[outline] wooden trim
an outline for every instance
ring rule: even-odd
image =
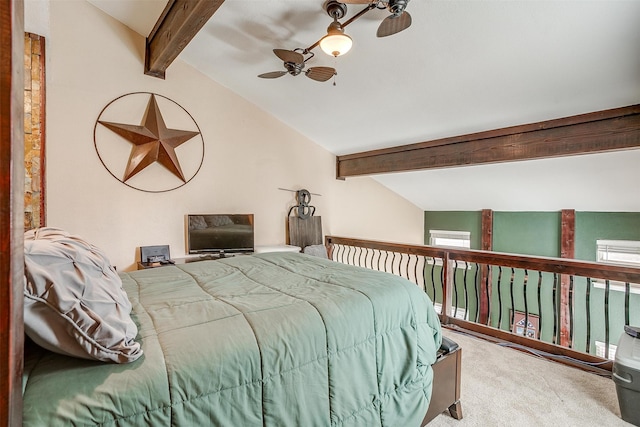
[[[0,77],[0,254],[0,336],[0,426],[22,426],[22,377],[24,336],[23,323],[23,264],[24,150],[23,146],[24,136],[24,90],[24,6],[21,0],[0,2]]]
[[[571,329],[570,320],[570,276],[566,275],[560,275],[561,286],[560,291],[559,320],[559,329],[560,337],[559,342],[562,346],[571,347],[571,340],[570,333]],[[575,210],[561,210],[561,258],[571,259],[575,258]]]
[[[341,179],[354,176],[427,169],[528,160],[640,148],[640,105],[625,107],[517,126],[395,147],[340,156],[336,158],[337,178]]]
[[[170,0],[153,29],[147,38],[145,56],[145,74],[164,79],[166,70],[169,66],[192,39],[224,2],[224,0]]]
[[[608,360],[604,360],[599,357],[577,351],[554,344],[518,335],[512,334],[510,332],[460,319],[449,317],[444,327],[450,329],[468,333],[490,341],[516,344],[515,349],[529,353],[531,350],[543,352],[549,355],[555,355],[561,357],[552,358],[557,362],[591,372],[609,374],[613,368],[613,361]]]

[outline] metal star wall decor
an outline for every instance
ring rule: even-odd
[[[200,133],[167,128],[157,104],[154,94],[152,94],[149,100],[145,114],[141,125],[135,125],[98,121],[102,125],[128,140],[134,145],[131,152],[123,181],[127,180],[154,162],[159,162],[184,182],[186,181],[174,149]]]
[[[146,109],[140,125],[124,123],[113,120],[102,120],[105,111],[116,101],[128,96],[145,94],[147,93],[133,93],[117,98],[105,107],[98,118],[94,132],[94,140],[98,154],[103,164],[111,174],[124,184],[143,191],[159,192],[174,189],[187,183],[193,176],[187,179],[176,152],[177,148],[199,135],[202,140],[200,131],[192,117],[181,107],[175,103],[193,122],[197,131],[168,128],[156,98],[156,94],[151,93],[146,104]],[[102,157],[109,157],[109,152],[102,155],[98,145],[98,124],[128,141],[132,146],[129,153],[124,173],[120,174],[107,165]],[[167,169],[176,178],[182,183],[174,188],[154,190],[140,188],[131,183],[132,178],[150,166],[157,163]],[[105,152],[113,148],[103,143],[101,151]],[[200,168],[204,151],[204,145],[202,145],[202,155],[196,173]],[[159,96],[173,102],[167,98]]]

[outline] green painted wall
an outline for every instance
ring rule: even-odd
[[[560,257],[561,212],[506,212],[494,211],[493,216],[493,250],[497,252],[513,253],[526,255]],[[576,212],[575,243],[575,258],[594,262],[596,258],[596,239],[621,240],[640,240],[640,212]],[[425,211],[425,232],[424,243],[429,244],[429,229],[465,231],[471,231],[471,249],[481,248],[481,211]]]
[[[561,216],[560,212],[493,212],[493,251],[527,255],[556,257],[560,256],[560,230]]]

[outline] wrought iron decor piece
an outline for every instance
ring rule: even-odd
[[[298,204],[291,207],[288,213],[288,216],[291,216],[293,209],[297,209],[297,217],[301,219],[306,219],[314,215],[315,211],[315,206],[310,206],[309,203],[311,199],[311,193],[305,189],[300,190],[296,191],[296,197]]]
[[[174,190],[188,183],[198,172],[202,166],[204,155],[204,141],[198,125],[193,118],[182,106],[164,96],[147,92],[136,92],[123,95],[110,102],[100,113],[94,127],[94,142],[97,154],[103,165],[114,178],[126,185],[137,190],[149,192],[162,192]],[[140,125],[126,123],[128,117],[142,114]],[[164,117],[169,117],[181,128],[169,128],[165,123]],[[198,136],[201,144],[195,144],[191,141]],[[124,156],[128,156],[128,161],[124,161]]]

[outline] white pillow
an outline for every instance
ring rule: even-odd
[[[37,344],[54,352],[76,357],[121,363],[133,362],[143,354],[140,344],[136,342],[137,326],[130,317],[131,304],[122,286],[121,279],[102,251],[79,237],[73,236],[58,228],[41,228],[25,232],[24,241],[25,264],[24,313],[25,332]]]

